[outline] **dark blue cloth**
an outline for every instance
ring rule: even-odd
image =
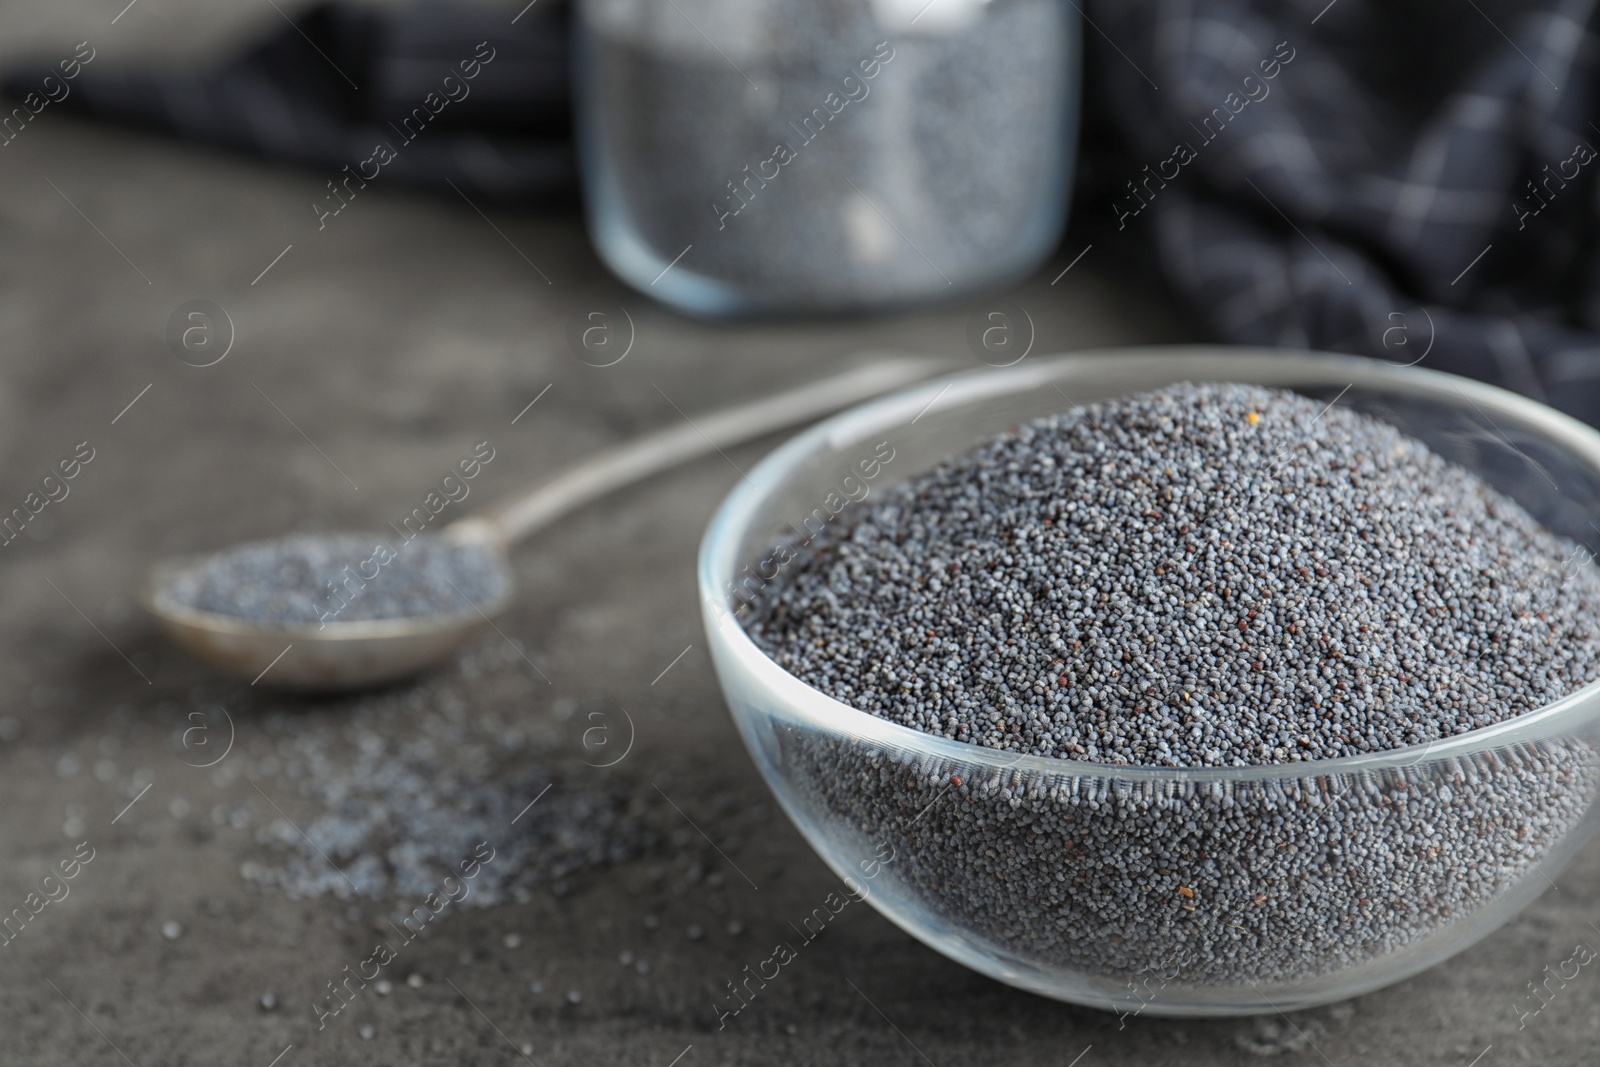
[[[1147,241],[1166,281],[1226,341],[1358,353],[1472,376],[1530,395],[1591,423],[1600,422],[1600,248],[1596,231],[1600,138],[1594,1],[1395,0],[1095,0],[1087,10],[1097,29],[1093,97],[1119,142],[1115,166],[1104,157],[1076,209],[1101,242]]]
[[[473,199],[538,201],[569,193],[575,185],[568,68],[568,10],[561,0],[539,0],[523,13],[477,4],[428,2],[385,12],[345,3],[320,3],[298,12],[291,22],[265,7],[265,36],[242,54],[212,69],[190,71],[121,67],[103,53],[81,72],[57,107],[266,157],[338,171],[371,158],[379,141],[400,148],[382,170],[387,181],[446,188],[447,179]],[[19,100],[57,70],[24,66],[6,72],[0,83],[6,94]],[[434,113],[423,104],[451,76],[456,96]],[[478,61],[477,74],[464,83],[460,63]],[[480,42],[487,42],[493,60],[479,62]]]

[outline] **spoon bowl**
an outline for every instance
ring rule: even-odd
[[[494,540],[484,540],[501,572],[500,594],[465,611],[397,618],[306,623],[271,623],[195,608],[170,596],[174,579],[211,558],[206,555],[164,561],[151,568],[142,603],[168,637],[190,654],[225,671],[279,688],[306,691],[333,691],[376,686],[406,678],[438,663],[486,628],[510,605],[514,595],[514,578],[504,547]],[[449,530],[459,536],[463,523]]]

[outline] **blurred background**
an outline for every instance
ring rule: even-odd
[[[20,506],[64,457],[93,453],[67,495],[37,510],[1,554],[0,906],[20,905],[50,866],[88,840],[96,859],[0,956],[0,1055],[11,1062],[485,1063],[944,1062],[997,1054],[1019,1063],[1349,1062],[1378,1055],[1414,1063],[1575,1062],[1600,1034],[1600,997],[1581,987],[1526,1027],[1508,1005],[1597,911],[1592,846],[1535,907],[1451,964],[1377,995],[1295,1016],[1212,1022],[1119,1019],[1007,990],[934,955],[866,908],[850,910],[751,1019],[719,1029],[711,1002],[831,885],[831,877],[774,807],[731,730],[702,648],[691,570],[695,543],[720,496],[772,440],[686,467],[560,523],[515,557],[520,596],[495,633],[423,681],[370,695],[307,701],[224,680],[165,646],[136,605],[144,570],[157,559],[285,533],[360,528],[403,514],[481,440],[498,450],[474,488],[487,503],[639,434],[895,353],[938,355],[960,370],[1091,348],[1201,341],[1333,350],[1464,374],[1511,387],[1593,423],[1597,406],[1592,4],[1156,2],[620,0],[439,4],[53,0],[0,3],[0,352],[0,508]],[[408,951],[391,976],[323,1026],[315,1009],[404,895],[427,891],[447,827],[515,834],[503,882]],[[321,854],[386,872],[388,891],[365,895],[327,873]],[[627,758],[598,769],[582,739],[598,722],[627,735]],[[545,822],[507,820],[549,786]]]

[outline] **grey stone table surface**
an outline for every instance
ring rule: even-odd
[[[140,575],[154,559],[297,529],[364,528],[407,513],[477,441],[491,440],[497,456],[472,489],[484,501],[644,430],[845,367],[864,347],[963,355],[963,324],[976,305],[843,323],[712,326],[677,318],[622,287],[595,261],[576,218],[491,211],[395,189],[370,189],[320,233],[309,206],[327,177],[79,123],[46,110],[0,153],[0,501],[8,512],[84,442],[94,459],[0,556],[0,914],[21,906],[81,841],[94,851],[69,888],[0,948],[0,1064],[437,1064],[990,1063],[1024,1064],[1391,1063],[1593,1063],[1600,1032],[1600,977],[1586,969],[1535,1016],[1526,986],[1598,933],[1600,848],[1590,847],[1522,917],[1449,963],[1377,994],[1292,1016],[1206,1021],[1125,1018],[1022,994],[945,960],[866,907],[849,910],[739,1017],[720,1029],[711,1004],[836,883],[769,798],[730,725],[706,657],[693,596],[692,558],[709,510],[768,442],[692,465],[599,504],[543,534],[515,558],[522,594],[499,628],[433,676],[365,698],[305,701],[221,679],[166,646],[135,606]],[[462,760],[437,787],[514,788],[485,752],[533,751],[560,789],[506,834],[578,809],[556,796],[602,792],[636,833],[629,848],[490,907],[460,907],[389,966],[390,992],[367,988],[323,1026],[313,1006],[369,950],[390,902],[293,896],[254,877],[327,803],[314,778],[354,765],[346,745],[384,744],[385,736],[438,734]],[[189,0],[0,3],[0,60],[90,41],[105,60],[203,61],[279,16],[270,5],[211,5]],[[1078,246],[1071,241],[1055,263],[1002,299],[1030,308],[1043,350],[1191,339],[1194,330],[1137,284],[1097,275],[1093,257],[1052,286]],[[163,337],[173,308],[201,297],[227,309],[237,338],[223,361],[201,369],[176,360]],[[611,302],[633,312],[638,342],[624,362],[602,370],[577,360],[564,339],[572,315]],[[580,737],[596,708],[631,715],[635,747],[609,771],[582,768]],[[223,741],[215,706],[229,709],[232,749],[204,768]],[[397,841],[415,813],[395,812]]]

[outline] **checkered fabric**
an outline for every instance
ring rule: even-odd
[[[1107,213],[1105,237],[1152,241],[1163,273],[1223,338],[1240,343],[1347,351],[1466,374],[1525,393],[1592,423],[1600,422],[1600,254],[1595,233],[1600,147],[1594,0],[1292,0],[1094,0],[1085,11],[1098,93],[1132,151],[1109,199],[1077,208]]]
[[[216,68],[196,71],[120,66],[107,49],[71,83],[71,92],[55,107],[253,154],[325,169],[331,177],[373,155],[377,143],[392,145],[395,158],[382,166],[383,182],[437,187],[453,198],[447,182],[472,199],[531,200],[569,194],[577,176],[570,130],[567,5],[557,0],[532,5],[514,21],[502,7],[432,1],[385,10],[341,2],[318,3],[283,16],[262,5],[264,37]],[[460,82],[459,64],[480,54],[493,56],[459,95],[417,129],[416,109],[452,75]],[[0,89],[17,102],[38,91],[55,69],[21,67],[6,71]],[[478,43],[486,41],[493,52],[478,53]]]

